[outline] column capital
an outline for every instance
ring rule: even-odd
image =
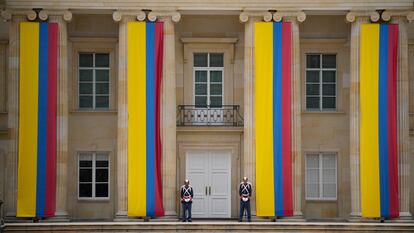
[[[376,11],[351,11],[346,14],[346,20],[351,23],[355,21],[357,17],[369,17],[371,21],[376,22],[380,19],[380,14]]]
[[[265,22],[269,22],[271,21],[273,17],[271,12],[267,11],[242,11],[239,16],[239,20],[243,23],[249,22],[248,21],[251,16],[252,17],[262,17]]]
[[[301,11],[278,11],[273,14],[273,20],[277,22],[281,22],[283,18],[297,18],[295,19],[299,22],[303,22],[306,20],[306,16],[305,12]]]
[[[42,20],[46,20],[50,17],[48,16],[60,16],[62,17],[64,21],[69,22],[71,21],[73,16],[71,11],[67,10],[49,10],[45,9],[47,10],[41,10],[38,14],[39,19]]]
[[[124,16],[134,16],[139,21],[144,21],[146,18],[146,14],[144,11],[140,10],[129,11],[125,10],[117,10],[113,12],[112,16],[114,21],[116,22],[120,22]]]
[[[33,10],[14,10],[4,9],[6,10],[1,10],[0,14],[4,21],[6,22],[11,20],[13,16],[18,16],[16,15],[22,16],[26,16],[28,20],[35,20],[37,16],[37,13]]]
[[[171,19],[174,23],[178,23],[179,22],[181,18],[181,14],[177,11],[152,11],[148,13],[148,19],[153,22],[157,20],[157,18],[171,18]]]
[[[404,11],[390,10],[386,10],[382,13],[381,18],[385,21],[390,21],[391,19],[391,17],[404,17],[406,18],[408,22],[412,22],[414,19],[414,11]]]

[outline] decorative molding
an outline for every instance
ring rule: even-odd
[[[49,16],[62,16],[63,18],[66,22],[70,22],[71,21],[73,16],[71,11],[67,10],[60,11],[52,10],[41,10],[38,14],[39,19],[43,20],[47,20]]]
[[[6,10],[1,10],[1,12],[0,14],[4,21],[9,21],[11,20],[13,15],[24,15],[26,16],[28,20],[35,20],[37,16],[37,14],[35,11],[31,10],[12,10],[4,9]]]
[[[152,11],[148,13],[148,20],[152,21],[152,22],[156,21],[158,17],[171,17],[171,20],[176,23],[178,23],[179,22],[181,18],[181,14],[177,11]]]
[[[301,11],[278,11],[273,14],[273,20],[277,22],[283,21],[282,20],[283,18],[288,17],[296,17],[297,21],[299,22],[303,22],[306,20],[306,16],[305,12]]]
[[[181,38],[181,42],[184,43],[228,43],[235,44],[238,40],[238,38]]]
[[[346,20],[351,23],[355,21],[356,19],[356,17],[369,17],[371,21],[376,22],[380,19],[380,14],[376,11],[351,11],[346,14]]]
[[[239,19],[242,23],[246,23],[249,19],[251,17],[263,17],[263,19],[265,22],[269,22],[271,21],[273,17],[271,12],[267,11],[244,11],[239,14]]]
[[[406,17],[406,18],[408,22],[412,22],[414,19],[414,11],[402,11],[390,10],[386,10],[382,13],[381,18],[385,21],[390,21],[391,17]]]
[[[114,11],[112,15],[114,21],[116,22],[120,22],[124,16],[135,16],[138,21],[144,21],[146,18],[146,14],[144,11],[140,10],[131,11],[117,10],[118,11]]]

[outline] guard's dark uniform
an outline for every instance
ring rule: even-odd
[[[244,210],[248,211],[247,212],[247,217],[249,222],[251,221],[251,217],[250,200],[252,193],[252,185],[249,181],[245,184],[244,182],[241,182],[239,186],[240,206],[240,210],[239,221],[243,221],[242,220],[244,214]],[[242,199],[246,199],[247,197],[247,201]]]
[[[191,216],[191,212],[192,200],[194,196],[193,189],[189,184],[187,187],[184,185],[182,185],[180,191],[181,189],[181,200],[183,207],[183,214],[182,221],[192,221]],[[184,200],[189,199],[188,203]],[[188,212],[188,214],[185,213]]]

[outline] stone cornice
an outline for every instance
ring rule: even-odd
[[[408,22],[412,22],[414,19],[414,11],[399,11],[391,10],[387,10],[382,13],[381,17],[384,21],[388,21],[391,20],[391,17],[406,17],[406,18]]]
[[[148,13],[148,19],[153,22],[156,21],[157,18],[162,17],[171,17],[171,20],[176,23],[180,21],[181,17],[181,14],[177,11],[152,11]]]
[[[114,21],[119,22],[121,21],[124,16],[135,16],[138,21],[142,21],[146,19],[146,14],[144,11],[140,10],[130,10],[132,11],[116,10],[118,11],[114,11],[112,15]]]
[[[271,12],[267,11],[244,11],[239,14],[239,19],[242,23],[246,23],[249,19],[251,17],[262,17],[265,22],[267,22],[271,21],[273,17]]]
[[[273,14],[273,20],[277,22],[283,21],[281,20],[286,17],[294,17],[296,18],[298,22],[304,22],[306,18],[306,14],[302,11],[278,11]]]
[[[351,22],[351,23],[355,21],[357,17],[369,17],[371,21],[376,22],[380,19],[380,14],[376,11],[351,11],[346,14],[346,18],[347,22]]]

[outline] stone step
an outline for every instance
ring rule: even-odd
[[[198,221],[190,223],[172,222],[86,222],[46,223],[7,223],[5,226],[5,232],[18,232],[35,231],[39,233],[46,232],[124,232],[128,231],[137,232],[214,232],[222,233],[235,232],[414,232],[414,223],[355,223],[333,222],[254,222],[248,223],[246,222],[240,223],[232,221]]]

